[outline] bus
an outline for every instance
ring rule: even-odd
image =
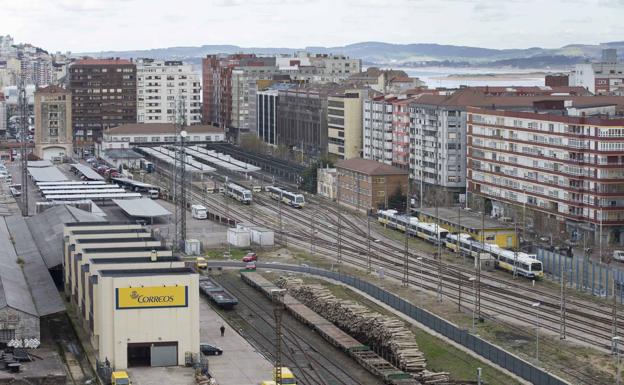
[[[251,204],[252,198],[252,192],[249,190],[237,184],[229,182],[225,185],[225,189],[224,191],[225,195],[237,200],[244,204]]]
[[[303,194],[299,194],[293,193],[283,188],[275,186],[270,186],[266,189],[272,199],[278,200],[281,198],[282,202],[292,207],[299,208],[303,208],[305,204],[305,199]]]

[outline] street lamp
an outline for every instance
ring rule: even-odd
[[[620,385],[621,380],[620,367],[620,354],[618,346],[619,341],[623,338],[619,336],[614,336],[616,337],[612,337],[612,339],[616,353],[616,385]]]
[[[471,277],[468,279],[471,283],[472,281],[473,294],[474,298],[473,303],[472,322],[472,328],[473,334],[475,331],[475,324],[476,304],[476,292],[475,285],[476,279],[475,277]]]
[[[541,304],[540,302],[536,302],[530,305],[536,309],[536,361],[539,362],[539,308]]]

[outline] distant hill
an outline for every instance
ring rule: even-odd
[[[92,52],[77,54],[100,57],[116,57],[127,58],[148,57],[158,59],[179,59],[197,63],[208,54],[254,53],[263,55],[292,54],[302,50],[312,53],[326,53],[341,54],[362,59],[364,63],[385,66],[420,66],[444,64],[454,66],[503,66],[533,68],[541,68],[555,66],[568,66],[578,63],[599,59],[603,48],[617,48],[621,58],[624,54],[624,41],[587,45],[575,44],[553,49],[535,47],[524,49],[493,49],[476,47],[434,44],[395,44],[379,42],[363,42],[337,47],[272,48],[264,47],[241,47],[233,45],[205,45],[197,47],[173,47],[144,50]]]

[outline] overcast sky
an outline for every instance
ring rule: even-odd
[[[300,48],[313,45],[336,46],[365,41],[379,41],[399,43],[431,43],[465,45],[493,48],[524,48],[536,46],[554,48],[573,43],[595,44],[602,42],[624,40],[624,0],[123,0],[0,0],[0,34],[11,34],[19,42],[28,42],[51,51],[89,52],[107,50],[124,50],[212,44],[232,44],[247,47],[285,47]]]

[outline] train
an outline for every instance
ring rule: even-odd
[[[305,198],[303,194],[299,194],[291,192],[282,187],[272,186],[266,187],[266,189],[270,197],[276,200],[280,200],[284,203],[292,207],[299,208],[303,208],[305,205]]]
[[[483,253],[489,254],[494,260],[497,268],[531,279],[538,279],[543,277],[543,264],[532,254],[504,249],[494,244],[480,242],[468,234],[459,233],[452,233],[448,230],[434,223],[421,222],[417,218],[407,215],[399,214],[397,210],[379,210],[378,215],[378,222],[383,225],[403,232],[407,231],[409,235],[420,238],[434,244],[440,243],[450,250],[457,252],[459,246],[459,252],[463,255],[476,258]]]
[[[350,356],[372,374],[381,379],[386,385],[416,385],[421,384],[411,374],[395,367],[368,347],[364,345],[336,326],[287,293],[283,300],[284,307],[292,316],[319,333],[319,335],[330,343]],[[258,273],[242,270],[239,274],[245,283],[260,291],[270,299],[273,291],[281,289]]]
[[[251,204],[252,200],[252,191],[241,186],[235,183],[229,182],[225,185],[224,193],[225,195],[237,200],[244,204]]]

